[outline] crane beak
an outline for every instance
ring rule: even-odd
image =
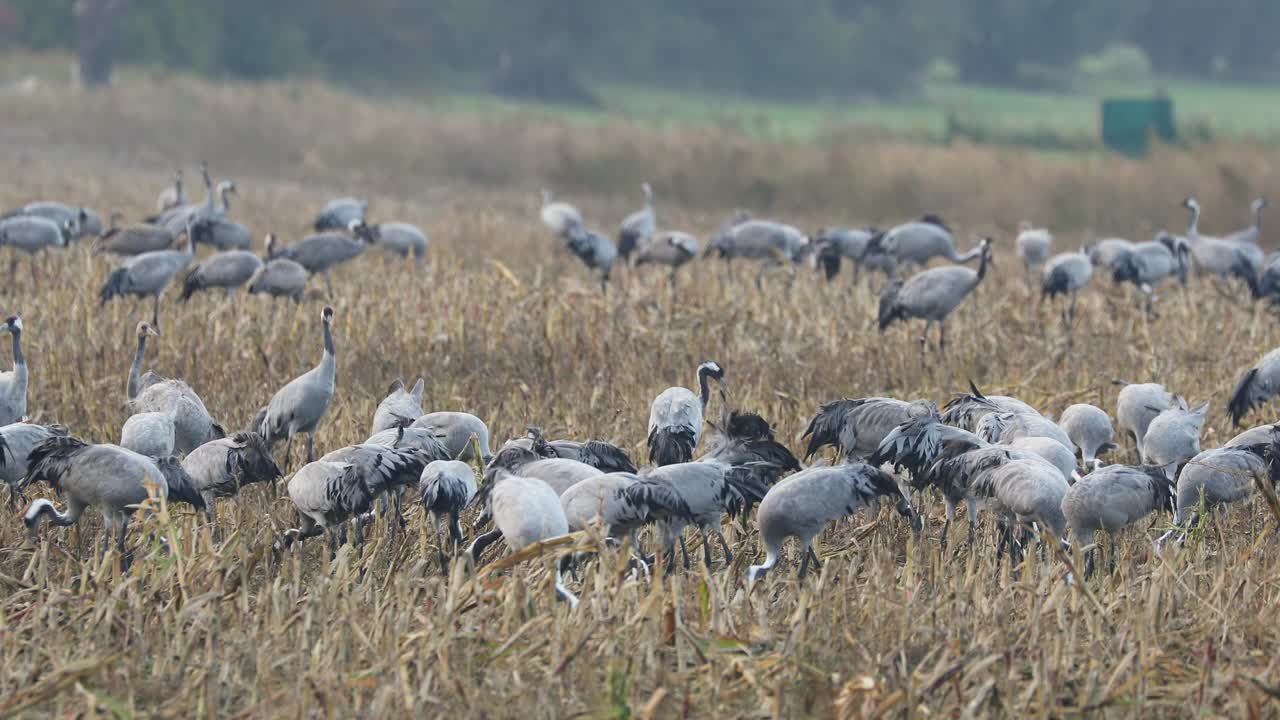
[[[146,334],[155,337],[160,337],[160,333],[149,325],[146,329]]]

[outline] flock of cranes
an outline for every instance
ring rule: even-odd
[[[823,403],[808,426],[803,464],[759,414],[731,406],[722,365],[709,359],[695,367],[693,388],[673,385],[651,401],[643,469],[618,445],[596,438],[546,439],[536,426],[493,451],[485,421],[462,410],[426,411],[422,383],[393,382],[374,414],[367,439],[316,456],[315,438],[338,391],[339,348],[332,306],[319,312],[319,362],[281,387],[240,431],[228,431],[189,384],[145,369],[147,342],[159,334],[160,297],[180,279],[182,302],[202,290],[240,288],[299,300],[309,279],[328,272],[374,246],[421,260],[427,249],[426,234],[408,223],[368,223],[368,202],[355,198],[334,199],[313,220],[315,233],[283,248],[268,234],[265,259],[252,253],[250,232],[229,217],[235,182],[214,183],[203,165],[204,201],[188,203],[180,171],[158,199],[156,215],[126,226],[115,213],[106,229],[91,210],[53,202],[32,203],[0,219],[0,244],[33,255],[96,233],[95,252],[123,257],[99,292],[103,303],[121,294],[153,298],[152,319],[136,325],[136,345],[125,383],[126,417],[117,444],[88,444],[63,426],[30,423],[23,320],[14,314],[0,325],[12,338],[14,369],[0,375],[0,474],[15,498],[39,482],[60,493],[66,510],[47,497],[30,501],[22,517],[33,539],[43,523],[74,525],[89,506],[98,509],[124,562],[129,517],[158,497],[191,505],[216,524],[215,504],[253,484],[284,484],[298,521],[272,545],[276,556],[300,541],[327,533],[332,550],[351,539],[362,548],[367,525],[382,516],[394,527],[403,522],[402,503],[418,501],[434,526],[442,571],[458,553],[476,562],[494,542],[516,550],[595,525],[627,548],[635,567],[676,566],[677,544],[688,568],[687,529],[700,535],[704,564],[713,566],[713,537],[728,565],[735,552],[723,529],[726,516],[747,522],[753,511],[765,559],[746,573],[753,584],[779,563],[786,538],[800,541],[800,576],[821,563],[812,542],[831,522],[889,502],[918,535],[926,530],[921,506],[936,495],[945,507],[942,543],[963,504],[971,542],[984,512],[996,519],[999,552],[1018,560],[1034,532],[1073,548],[1091,548],[1099,531],[1113,534],[1155,512],[1170,512],[1175,533],[1203,509],[1249,498],[1253,484],[1280,481],[1280,425],[1255,426],[1220,448],[1202,450],[1199,439],[1209,403],[1194,407],[1159,383],[1120,384],[1115,419],[1092,404],[1071,405],[1055,418],[1013,396],[985,395],[974,386],[939,406],[932,399],[852,398]],[[622,221],[615,241],[586,227],[581,211],[543,191],[541,222],[607,286],[616,262],[666,265],[674,272],[701,254],[759,261],[763,270],[809,261],[833,278],[843,262],[887,276],[880,294],[879,327],[915,318],[939,326],[938,347],[946,349],[946,318],[976,289],[993,267],[990,237],[960,253],[948,224],[933,214],[885,230],[828,228],[811,237],[792,226],[736,213],[705,245],[686,231],[659,231],[651,187],[645,183],[643,208]],[[1148,297],[1168,279],[1184,281],[1193,266],[1218,279],[1242,278],[1255,295],[1264,296],[1280,265],[1258,248],[1263,200],[1254,202],[1252,227],[1224,238],[1199,234],[1200,205],[1189,197],[1190,224],[1185,236],[1162,233],[1149,243],[1107,238],[1077,251],[1054,254],[1052,234],[1024,223],[1015,242],[1018,256],[1045,296],[1068,294],[1067,320],[1096,269],[1135,285]],[[1234,424],[1280,392],[1279,348],[1242,374],[1227,403]],[[577,604],[563,576],[576,558],[566,555],[557,566],[555,593]],[[1103,462],[1120,453],[1115,430],[1134,441],[1133,464]],[[476,535],[465,549],[462,514],[477,507]],[[291,472],[296,435],[308,436],[304,461]],[[654,526],[655,554],[646,555],[641,530]],[[712,417],[713,385],[719,385],[720,411]],[[197,263],[200,243],[217,250]]]

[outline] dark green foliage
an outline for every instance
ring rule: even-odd
[[[1247,79],[1274,77],[1280,67],[1269,33],[1280,19],[1280,4],[1265,0],[1166,0],[695,0],[601,1],[575,0],[129,0],[118,46],[121,60],[252,78],[314,73],[362,87],[459,85],[517,95],[591,101],[587,87],[616,82],[755,95],[802,98],[900,94],[914,90],[921,70],[932,60],[949,60],[965,81],[1044,87],[1068,84],[1077,59],[1119,42],[1140,46],[1160,73]],[[19,43],[37,49],[76,46],[74,0],[0,0],[20,21]]]

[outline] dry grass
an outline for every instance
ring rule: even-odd
[[[537,226],[531,189],[544,179],[577,188],[589,218],[617,218],[636,201],[615,191],[650,174],[665,222],[706,232],[732,204],[774,208],[801,226],[938,211],[965,230],[1001,230],[1025,215],[1061,223],[1066,246],[1092,233],[1135,233],[1182,220],[1175,201],[1195,187],[1211,209],[1245,207],[1248,191],[1275,188],[1272,157],[1249,148],[1214,148],[1140,165],[1112,158],[1049,159],[1007,151],[882,146],[848,138],[817,146],[751,146],[739,138],[622,127],[579,129],[549,121],[443,118],[409,107],[384,109],[318,88],[211,88],[178,81],[149,88],[131,79],[116,97],[54,95],[0,106],[3,144],[24,152],[0,154],[0,207],[47,195],[143,214],[174,160],[208,156],[217,174],[237,176],[245,198],[234,213],[257,231],[296,235],[329,192],[370,187],[378,216],[421,222],[432,234],[431,266],[417,271],[371,254],[337,273],[339,392],[317,439],[324,450],[364,439],[375,405],[391,378],[426,376],[428,408],[469,410],[488,420],[499,442],[535,421],[555,436],[606,437],[641,455],[649,400],[665,386],[691,380],[696,362],[713,357],[728,369],[732,403],[764,413],[792,446],[820,400],[872,394],[944,399],[971,377],[990,390],[1014,393],[1052,414],[1079,400],[1115,407],[1110,378],[1159,379],[1195,400],[1213,399],[1205,447],[1230,437],[1223,405],[1236,373],[1280,341],[1274,318],[1198,284],[1163,294],[1159,319],[1147,325],[1129,297],[1102,281],[1083,298],[1073,342],[1024,285],[1004,233],[996,276],[954,318],[950,356],[920,365],[916,326],[875,332],[873,289],[801,275],[790,295],[777,277],[757,294],[744,267],[733,278],[711,262],[687,269],[674,296],[660,272],[624,277],[607,299]],[[1016,574],[998,570],[989,538],[955,556],[939,554],[940,505],[930,499],[927,537],[918,544],[891,511],[835,525],[821,539],[824,572],[800,585],[791,562],[749,596],[742,585],[744,566],[758,556],[752,524],[730,533],[740,552],[733,568],[640,583],[621,576],[614,556],[584,568],[577,613],[553,601],[544,561],[534,560],[475,579],[437,576],[431,537],[414,509],[407,537],[390,538],[379,524],[363,560],[345,549],[334,563],[316,540],[271,569],[265,549],[294,516],[288,502],[259,487],[222,509],[222,540],[186,509],[134,524],[138,561],[124,578],[95,550],[97,516],[27,547],[16,511],[0,524],[0,715],[383,716],[402,713],[513,716],[1091,715],[1273,715],[1277,633],[1268,619],[1280,594],[1273,521],[1262,503],[1236,508],[1181,552],[1152,557],[1146,524],[1125,536],[1117,574],[1067,586],[1065,559],[1032,560]],[[33,414],[98,442],[117,437],[133,326],[148,306],[95,300],[108,266],[82,247],[48,258],[49,279],[37,293],[21,267],[16,287],[4,287],[0,309],[20,308],[26,320]],[[276,387],[319,359],[318,302],[293,306],[209,296],[166,308],[150,367],[188,380],[227,426],[243,426]],[[171,555],[148,543],[146,530],[171,538]],[[220,114],[204,120],[176,95]]]

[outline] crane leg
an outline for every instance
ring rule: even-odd
[[[679,541],[683,557],[683,561],[685,570],[690,569],[690,560],[685,540],[682,532],[680,536]]]
[[[802,558],[798,573],[798,578],[802,580],[806,576],[808,569],[808,565],[810,561],[810,550],[807,544],[801,551]]]
[[[287,438],[283,474],[288,475],[291,464],[291,447],[293,436],[291,432]]]
[[[946,347],[945,332],[945,320],[939,321],[939,354],[944,356]]]
[[[332,300],[333,296],[333,291],[329,274],[327,270],[322,273],[323,274],[329,299]]]
[[[716,527],[712,529],[719,541],[726,558],[726,564],[731,564],[733,561],[733,554],[730,549],[720,528]]]
[[[307,461],[307,463],[311,463],[313,460],[314,446],[314,431],[309,433],[308,434]]]
[[[822,565],[811,543],[807,550],[808,555],[816,571],[817,570],[821,570]]]
[[[709,571],[712,567],[712,559],[709,541],[705,527],[699,527],[699,534],[702,542],[704,554],[704,563]]]
[[[39,279],[37,271],[37,261],[36,256],[33,255],[30,259],[30,269],[33,288],[34,293],[39,291]]]

